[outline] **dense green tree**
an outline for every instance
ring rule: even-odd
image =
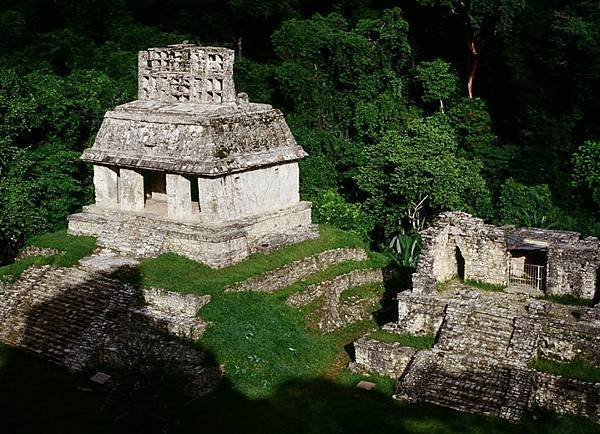
[[[427,198],[427,210],[431,213],[450,209],[463,210],[486,216],[490,214],[490,196],[485,182],[480,172],[482,166],[479,161],[458,156],[458,142],[456,133],[442,114],[412,121],[404,131],[391,131],[382,141],[366,147],[363,162],[357,176],[358,185],[368,194],[367,204],[377,221],[383,223],[390,230],[396,230],[397,221],[405,217],[407,210]]]

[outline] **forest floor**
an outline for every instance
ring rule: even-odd
[[[17,433],[133,433],[137,432],[306,433],[585,433],[599,432],[598,425],[583,419],[549,414],[530,414],[519,424],[512,424],[500,419],[467,414],[429,405],[406,404],[392,399],[395,384],[392,380],[374,375],[364,376],[350,373],[346,368],[351,359],[353,340],[365,334],[374,334],[379,340],[396,339],[407,345],[423,348],[433,345],[433,337],[406,337],[390,336],[380,330],[382,308],[393,301],[388,294],[395,289],[374,284],[362,289],[379,294],[382,302],[373,308],[373,318],[324,334],[314,326],[313,306],[298,310],[285,304],[286,297],[311,285],[360,268],[382,268],[389,260],[378,253],[369,253],[368,260],[338,264],[274,293],[250,292],[224,292],[225,287],[249,277],[259,275],[298,259],[330,249],[344,247],[365,247],[357,236],[328,227],[321,227],[321,238],[272,253],[255,255],[243,263],[219,271],[169,253],[155,259],[142,260],[136,273],[118,276],[136,285],[158,287],[184,293],[211,294],[211,302],[200,310],[200,315],[211,324],[197,345],[207,350],[224,370],[224,377],[219,387],[208,395],[195,399],[169,395],[159,387],[160,379],[156,379],[154,389],[144,388],[144,396],[134,391],[93,384],[89,379],[92,373],[73,374],[15,349],[0,346],[0,415],[4,432]],[[44,247],[54,247],[75,258],[77,252],[85,254],[84,249],[63,233],[40,240]],[[356,384],[363,378],[377,385],[373,391],[357,390]],[[60,244],[59,239],[69,239],[70,245]],[[12,274],[22,266],[12,266],[11,270]]]

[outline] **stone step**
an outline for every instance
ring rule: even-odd
[[[506,418],[512,420],[518,420],[522,415],[527,405],[531,388],[532,375],[528,370],[501,363],[487,363],[483,360],[476,361],[471,356],[461,355],[448,355],[437,350],[420,352],[416,355],[400,385],[400,390],[413,400],[422,401],[463,411]]]
[[[24,273],[23,278],[14,283],[0,302],[0,317],[3,321],[0,333],[0,340],[34,353],[54,362],[73,369],[83,368],[85,361],[90,359],[95,347],[101,343],[99,337],[103,331],[116,327],[117,318],[124,314],[135,300],[134,290],[115,280],[103,276],[93,271],[78,267],[66,268],[46,267],[32,267]]]

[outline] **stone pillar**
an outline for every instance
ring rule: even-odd
[[[125,211],[143,211],[145,202],[144,191],[144,179],[142,174],[137,171],[128,169],[120,169],[120,178],[119,192],[121,209]]]
[[[184,219],[188,218],[192,215],[191,182],[186,177],[178,174],[166,174],[166,188],[167,194],[168,216],[177,219]]]
[[[93,179],[95,190],[95,201],[97,206],[108,208],[117,208],[119,199],[118,194],[118,169],[114,169],[109,167],[104,166],[94,165],[94,174]]]

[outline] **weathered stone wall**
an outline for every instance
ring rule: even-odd
[[[361,338],[354,342],[355,358],[355,362],[350,364],[350,369],[355,372],[375,372],[381,375],[397,379],[402,375],[416,352],[415,348],[401,346],[399,343],[385,343],[373,339]]]
[[[210,295],[206,295],[182,294],[159,288],[142,288],[142,295],[146,303],[165,312],[173,314],[186,315],[192,317],[197,315],[197,311],[210,302]]]
[[[84,213],[69,215],[69,233],[77,235],[89,235],[97,237],[97,244],[137,257],[154,257],[166,252],[173,252],[216,268],[227,266],[241,261],[246,258],[254,251],[264,248],[273,249],[290,243],[318,237],[317,227],[310,225],[310,204],[301,201],[297,206],[283,209],[274,213],[269,213],[238,220],[229,224],[218,224],[179,222],[143,213],[133,213],[117,212],[92,206],[84,207]]]
[[[421,232],[423,247],[413,278],[413,293],[430,293],[434,291],[437,283],[443,282],[458,274],[457,250],[464,260],[464,279],[506,286],[509,280],[511,257],[509,250],[523,244],[539,247],[540,251],[547,251],[547,293],[557,295],[567,294],[586,299],[592,299],[598,296],[598,275],[600,267],[600,249],[598,239],[591,237],[581,240],[578,233],[531,228],[499,227],[487,224],[480,219],[461,212],[447,212],[439,215],[430,227]]]
[[[593,299],[596,295],[598,279],[598,274],[600,267],[600,253],[597,240],[588,242],[583,240],[571,245],[554,245],[549,248],[547,266],[547,294],[560,295],[568,294],[585,299]]]
[[[506,285],[508,281],[510,254],[508,253],[504,229],[485,224],[482,220],[461,212],[447,212],[441,214],[432,225],[421,233],[423,247],[416,271],[413,275],[413,291],[417,293],[430,293],[434,291],[437,283],[443,282],[458,274],[459,270],[457,259],[459,253],[464,260],[464,279],[479,281],[502,285]]]
[[[291,307],[302,307],[320,299],[324,300],[323,305],[317,310],[316,319],[318,328],[326,332],[331,332],[336,329],[357,321],[368,319],[371,315],[370,307],[376,301],[371,298],[341,301],[341,296],[343,292],[351,288],[371,284],[383,284],[386,272],[381,269],[357,269],[345,274],[339,275],[332,279],[309,286],[303,291],[291,295],[285,302]]]
[[[284,164],[277,165],[215,178],[198,178],[201,212],[206,218],[218,221],[225,221],[232,220],[249,215],[276,210],[299,203],[299,177],[298,162]]]
[[[408,290],[399,294],[398,299],[398,321],[394,328],[399,333],[404,333],[418,335],[437,334],[445,315],[447,301],[433,295],[428,295],[412,294]]]
[[[534,385],[534,390],[529,402],[532,407],[550,410],[560,413],[588,417],[600,423],[600,383],[588,382],[538,372],[535,374]]]
[[[369,257],[364,249],[341,248],[326,251],[291,263],[267,273],[251,278],[227,288],[226,291],[250,291],[273,292],[286,287],[294,283],[303,279],[312,274],[325,269],[333,265],[348,261],[364,261]]]
[[[547,359],[563,362],[572,361],[576,359],[582,359],[596,366],[600,366],[600,324],[586,321],[566,321],[560,318],[548,318],[540,320],[541,325],[537,341],[538,356]]]

